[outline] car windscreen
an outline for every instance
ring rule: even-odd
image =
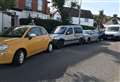
[[[85,30],[82,32],[85,34],[91,34],[91,31]]]
[[[64,34],[66,30],[66,27],[58,27],[54,32],[54,34]]]
[[[119,31],[120,27],[108,27],[107,31]]]
[[[27,28],[23,27],[25,28],[16,28],[12,30],[7,33],[2,33],[1,32],[0,37],[22,37],[28,28],[26,27]]]

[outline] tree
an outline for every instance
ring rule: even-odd
[[[65,0],[52,0],[53,4],[53,5],[59,12],[61,16],[62,22],[65,23],[69,23],[70,16],[69,18],[68,12],[65,12],[64,9]]]
[[[0,9],[2,12],[2,32],[3,30],[3,21],[4,17],[3,19],[3,13],[6,12],[7,9],[10,9],[14,7],[15,5],[15,1],[17,0],[0,0]]]
[[[77,2],[71,2],[71,8],[73,8],[77,7]]]
[[[103,23],[105,22],[106,18],[105,14],[104,16],[104,12],[105,11],[101,10],[98,17],[98,28],[101,29],[99,28],[104,28]]]
[[[15,1],[17,0],[0,0],[0,7],[2,11],[5,11],[6,9],[10,9],[14,7],[15,5]]]

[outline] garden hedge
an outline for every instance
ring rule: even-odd
[[[36,25],[45,27],[45,28],[50,34],[56,27],[57,26],[64,24],[63,23],[55,20],[47,19],[37,19],[39,18],[31,19],[27,19],[23,18],[25,19],[20,19],[20,25],[27,25],[31,24],[31,21],[34,20],[34,24]]]

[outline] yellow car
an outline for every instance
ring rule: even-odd
[[[0,64],[8,64],[13,63],[19,65],[23,64],[25,59],[26,58],[36,54],[40,52],[48,50],[46,51],[51,52],[53,51],[53,48],[52,41],[49,35],[46,30],[43,27],[39,26],[35,26],[29,25],[27,26],[21,26],[16,28],[9,32],[5,34],[1,34],[0,37]]]

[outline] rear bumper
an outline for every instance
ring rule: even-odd
[[[111,39],[116,40],[120,40],[120,36],[108,35],[104,35],[104,39],[113,40]]]

